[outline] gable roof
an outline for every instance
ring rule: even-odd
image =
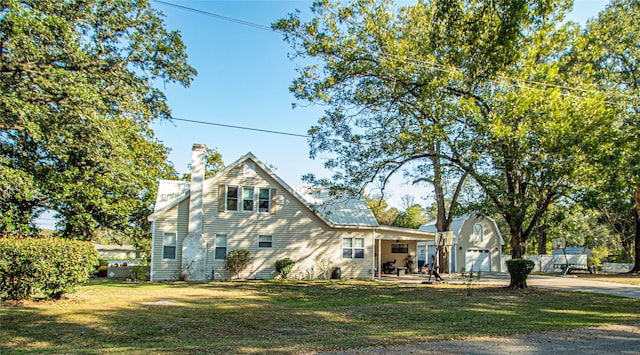
[[[214,176],[205,180],[204,185],[207,186],[213,183],[218,179],[248,160],[254,162],[283,188],[293,195],[300,203],[311,211],[328,225],[335,228],[346,227],[378,227],[379,225],[364,198],[340,197],[333,197],[325,190],[307,187],[300,187],[292,188],[256,157],[249,152],[224,168]],[[160,180],[154,211],[147,219],[152,222],[160,215],[189,197],[190,193],[190,183],[185,181],[167,180]]]
[[[454,232],[454,242],[457,243],[457,239],[460,232],[464,223],[470,218],[474,216],[473,214],[466,214],[459,217],[454,218],[451,223],[450,227],[450,231]],[[477,217],[482,219],[486,219],[492,224],[500,239],[500,245],[504,245],[505,243],[500,230],[495,220],[487,216],[475,215]],[[437,231],[436,225],[435,227],[436,220],[432,220],[423,225],[419,227],[419,230],[436,233]]]

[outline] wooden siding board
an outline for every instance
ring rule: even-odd
[[[153,248],[152,262],[154,264],[152,280],[170,280],[175,279],[176,273],[180,270],[182,241],[185,237],[188,231],[188,220],[189,200],[185,200],[167,211],[157,218],[155,222],[155,234],[156,238],[152,241],[154,243]],[[177,235],[176,256],[176,260],[167,260],[162,258],[162,240],[163,232],[175,232]]]

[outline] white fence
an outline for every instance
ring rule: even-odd
[[[633,268],[633,264],[611,263],[603,263],[603,269],[602,267],[603,272],[618,273],[623,273],[628,272]]]
[[[561,272],[560,264],[575,264],[587,266],[587,255],[583,254],[578,255],[574,254],[575,255],[566,255],[566,260],[564,255],[529,255],[525,256],[526,259],[534,261],[535,265],[533,272]],[[502,271],[507,272],[508,270],[506,264],[507,261],[511,259],[511,255],[502,255]]]

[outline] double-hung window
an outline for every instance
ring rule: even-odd
[[[243,188],[242,199],[242,211],[252,212],[254,209],[254,188],[252,187],[245,187]]]
[[[227,253],[227,235],[225,234],[216,234],[214,240],[214,260],[223,260]]]
[[[176,259],[176,250],[177,238],[175,233],[163,232],[163,254],[162,259]]]
[[[269,213],[270,211],[270,200],[271,198],[270,193],[270,189],[268,188],[260,188],[259,190],[258,203],[258,212]]]
[[[343,258],[358,259],[364,258],[364,238],[343,238]]]
[[[238,209],[238,187],[232,186],[227,186],[226,191],[226,210],[229,211],[237,211]]]
[[[259,235],[258,238],[258,248],[261,249],[268,248],[272,248],[273,246],[273,236],[271,235]]]

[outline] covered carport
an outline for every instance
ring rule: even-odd
[[[407,269],[408,272],[415,272],[417,265],[417,244],[420,242],[431,242],[435,241],[435,233],[413,229],[387,226],[381,226],[375,229],[374,234],[375,242],[373,246],[374,263],[373,268],[378,271],[373,273],[373,278],[377,277],[381,278],[383,264],[388,261],[396,260],[396,267],[407,267],[407,261],[410,257],[413,262],[412,269]]]

